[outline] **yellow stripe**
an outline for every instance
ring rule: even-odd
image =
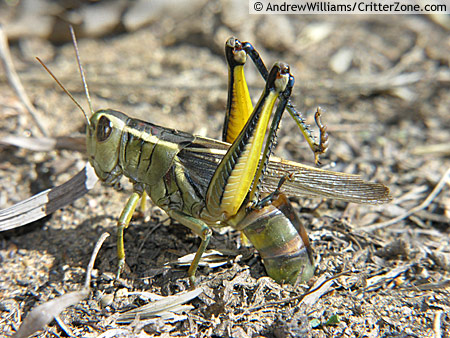
[[[233,143],[245,125],[253,110],[253,107],[250,96],[245,78],[243,65],[234,67],[233,72],[233,76],[234,80],[232,92],[232,105],[230,107],[226,142]]]
[[[239,158],[237,163],[231,173],[229,177],[222,196],[222,200],[220,206],[223,212],[230,216],[235,215],[241,206],[250,188],[254,178],[260,158],[265,136],[270,118],[278,93],[270,92],[262,108],[261,115],[256,127],[253,135],[245,146],[245,150]]]

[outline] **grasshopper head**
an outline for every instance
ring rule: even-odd
[[[93,114],[89,120],[86,133],[87,151],[89,161],[94,168],[97,175],[102,181],[111,184],[117,183],[122,173],[119,164],[119,158],[122,135],[123,130],[129,118],[124,114],[120,112],[112,110],[99,110]]]
[[[85,117],[87,124],[86,136],[87,140],[87,151],[90,163],[94,168],[99,179],[108,184],[115,185],[119,180],[122,175],[122,170],[119,164],[120,148],[123,130],[129,118],[124,114],[120,112],[112,110],[100,110],[94,113],[84,72],[81,63],[76,38],[72,25],[70,29],[74,46],[81,77],[84,87],[86,96],[92,116],[89,118],[84,110],[72,95],[56,77],[38,57],[37,59],[61,88],[79,108]]]

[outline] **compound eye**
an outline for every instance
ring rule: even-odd
[[[97,127],[97,141],[101,142],[107,140],[111,134],[112,130],[112,124],[110,120],[105,116],[102,116],[99,121]]]

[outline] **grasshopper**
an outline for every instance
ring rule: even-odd
[[[315,268],[313,253],[306,231],[286,196],[319,196],[360,203],[385,203],[391,198],[387,187],[381,184],[363,181],[357,176],[324,170],[281,159],[271,156],[280,120],[286,108],[299,126],[315,155],[316,162],[327,146],[326,128],[320,122],[320,110],[315,114],[316,122],[320,130],[320,142],[316,143],[304,121],[295,110],[289,100],[294,82],[289,66],[283,62],[275,63],[269,72],[256,51],[250,44],[231,38],[227,41],[225,49],[229,72],[227,109],[223,131],[223,141],[193,135],[132,118],[121,112],[109,109],[93,111],[73,29],[72,34],[80,71],[91,113],[90,118],[71,95],[44,64],[45,68],[82,111],[86,119],[86,138],[88,159],[100,181],[115,187],[123,175],[133,183],[133,190],[118,219],[117,236],[118,278],[125,264],[125,255],[123,235],[140,200],[145,200],[146,194],[173,219],[190,229],[201,238],[201,243],[187,273],[191,284],[195,286],[195,274],[201,257],[208,245],[214,227],[230,226],[243,232],[260,254],[268,274],[278,282],[295,283],[309,280],[313,276]],[[257,103],[253,109],[244,74],[244,66],[247,56],[251,57],[267,83]]]

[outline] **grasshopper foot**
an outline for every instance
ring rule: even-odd
[[[119,280],[122,270],[123,271],[125,264],[125,259],[123,258],[121,259],[119,259],[118,263],[118,267],[116,275],[116,280]]]
[[[196,280],[195,276],[189,276],[189,286],[190,290],[195,290],[197,286],[196,284]]]

